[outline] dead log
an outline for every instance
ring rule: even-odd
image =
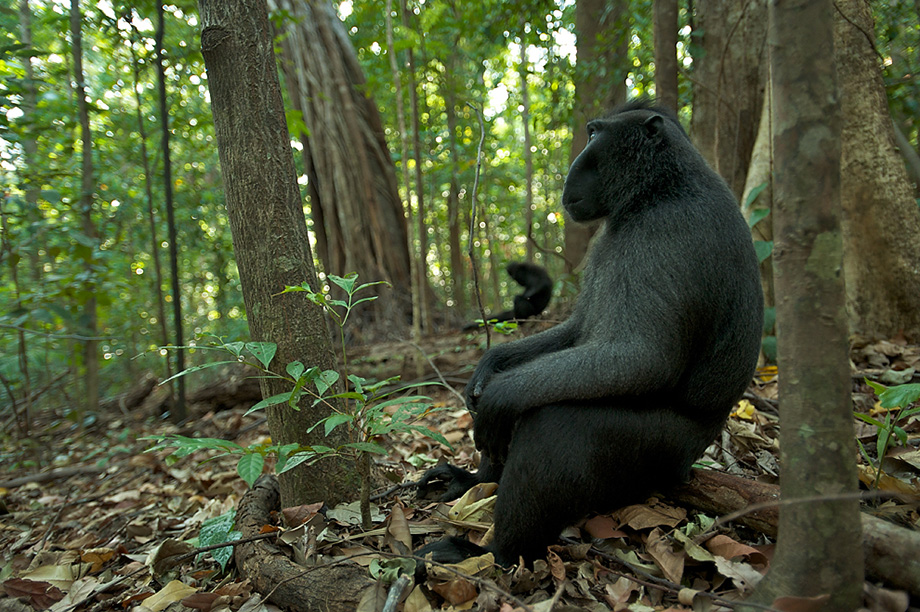
[[[146,373],[142,379],[127,391],[109,398],[105,399],[100,402],[100,411],[104,412],[116,409],[125,414],[140,405],[151,392],[157,383],[157,377],[150,373]]]
[[[231,409],[242,404],[253,405],[262,399],[259,379],[260,373],[253,368],[241,365],[220,368],[220,376],[215,380],[198,388],[187,396],[189,404],[202,403],[207,404],[211,410],[218,411]]]
[[[252,582],[258,592],[268,597],[271,602],[286,610],[307,612],[317,610],[331,612],[356,610],[363,592],[374,583],[365,570],[352,563],[311,567],[305,567],[295,564],[282,550],[270,542],[262,540],[239,544],[235,549],[235,560],[240,573]],[[241,500],[236,520],[238,528],[245,538],[258,535],[264,525],[271,523],[270,512],[280,510],[280,495],[278,481],[272,474],[260,477]]]
[[[868,514],[862,513],[863,541],[867,575],[871,578],[910,592],[914,597],[920,597],[920,532],[901,527]],[[760,483],[739,477],[712,471],[694,470],[691,481],[677,488],[670,497],[676,501],[716,515],[726,515],[756,504],[778,504],[780,497],[779,486]],[[779,514],[779,505],[772,505],[734,519],[739,523],[772,537],[776,537]]]

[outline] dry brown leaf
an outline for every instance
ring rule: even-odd
[[[705,547],[714,554],[730,560],[739,557],[743,557],[749,560],[753,565],[768,565],[768,560],[762,552],[750,546],[738,542],[723,534],[717,534],[711,538],[705,543]]]
[[[6,580],[3,584],[6,594],[13,598],[26,600],[31,606],[37,610],[45,610],[64,598],[64,593],[58,588],[47,582],[30,580],[18,578],[14,578]]]
[[[395,505],[392,509],[388,518],[386,529],[387,539],[392,538],[395,542],[390,542],[391,550],[395,553],[400,554],[404,554],[412,549],[411,535],[408,522],[401,506]],[[400,543],[404,549],[400,550],[394,543]]]
[[[462,578],[456,578],[447,582],[433,585],[431,588],[445,599],[449,603],[454,606],[457,606],[473,600],[477,597],[478,593],[475,586],[467,580]]]
[[[286,525],[290,527],[296,527],[304,523],[314,516],[323,506],[325,502],[317,502],[312,504],[306,504],[282,509],[282,516]]]
[[[677,553],[673,551],[670,541],[661,529],[655,528],[649,535],[646,542],[646,550],[669,581],[680,584],[683,574],[685,557],[685,553],[681,551]]]
[[[815,612],[824,609],[825,605],[830,598],[829,593],[812,597],[796,597],[786,596],[775,599],[771,606],[784,612]]]
[[[566,576],[566,570],[564,562],[556,552],[550,551],[547,556],[547,561],[549,566],[550,572],[555,580],[558,582],[562,582]]]
[[[583,528],[592,538],[599,539],[606,539],[627,537],[626,533],[617,529],[617,525],[609,515],[600,515],[591,518],[585,522]]]
[[[191,608],[205,612],[209,612],[210,611],[215,600],[221,596],[216,593],[196,593],[181,600],[182,605]]]
[[[621,525],[625,524],[636,530],[641,530],[660,526],[675,527],[686,519],[686,509],[674,507],[661,503],[652,502],[648,504],[641,504],[624,507],[611,515],[618,520]]]

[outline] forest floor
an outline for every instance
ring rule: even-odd
[[[51,411],[34,415],[28,440],[5,434],[0,481],[0,612],[36,610],[72,611],[194,609],[205,612],[279,609],[239,573],[226,548],[196,552],[208,544],[223,541],[232,529],[228,513],[237,507],[248,486],[236,473],[236,458],[196,453],[171,464],[164,459],[169,451],[145,452],[153,443],[143,437],[173,433],[229,439],[243,446],[268,440],[268,430],[260,412],[245,416],[251,400],[218,411],[211,402],[193,403],[191,423],[180,429],[145,410],[109,410],[78,428]],[[433,570],[424,584],[405,589],[398,609],[413,612],[434,609],[529,610],[721,610],[749,593],[769,566],[774,544],[766,535],[735,522],[713,524],[718,517],[660,496],[610,514],[596,515],[564,532],[565,538],[531,569],[502,572],[482,563],[463,566],[458,573]],[[315,565],[351,555],[370,572],[385,571],[394,564],[378,552],[396,551],[395,540],[418,548],[423,538],[461,532],[477,542],[491,523],[492,497],[487,490],[454,506],[448,521],[442,518],[448,506],[417,499],[411,486],[391,489],[375,502],[374,529],[365,533],[349,508],[303,508],[282,513],[287,519],[312,526],[315,537],[297,559]],[[899,413],[881,409],[862,376],[895,383],[909,381],[914,368],[920,370],[920,347],[885,341],[854,349],[854,409],[883,422],[888,416],[902,428],[907,439],[878,444],[880,428],[854,418],[858,438],[873,460],[881,449],[884,476],[878,480],[864,458],[859,469],[865,488],[911,495],[915,501],[869,495],[865,511],[919,530],[920,424],[916,416],[898,421]],[[776,370],[763,369],[717,441],[700,463],[711,469],[763,483],[777,482]],[[475,461],[470,418],[457,396],[442,389],[431,398],[448,409],[435,413],[427,425],[445,435],[453,451],[415,433],[384,441],[390,452],[377,466],[393,483],[413,480],[442,458],[465,467]],[[917,597],[877,576],[865,584],[865,607],[871,611],[902,612],[920,604]],[[378,610],[379,591],[366,594],[358,610]],[[786,610],[814,610],[814,602],[798,601]]]

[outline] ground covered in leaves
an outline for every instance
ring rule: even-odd
[[[198,610],[202,612],[272,610],[271,592],[259,592],[239,573],[226,542],[238,537],[232,516],[248,486],[238,477],[234,458],[195,454],[170,465],[163,454],[143,452],[153,445],[143,437],[171,433],[229,439],[245,446],[268,438],[267,426],[259,413],[244,416],[250,401],[226,409],[224,400],[219,410],[205,402],[193,405],[191,423],[180,429],[148,412],[112,410],[85,420],[81,428],[59,417],[60,406],[34,416],[30,438],[24,440],[6,427],[0,476],[0,611]],[[731,522],[714,524],[717,518],[660,496],[606,515],[596,515],[565,531],[562,538],[536,566],[502,573],[481,557],[454,568],[433,567],[422,584],[401,582],[395,609],[413,612],[433,609],[530,610],[725,610],[749,593],[769,566],[773,545],[766,535]],[[359,610],[380,610],[399,568],[408,564],[392,556],[447,533],[482,541],[491,525],[494,487],[480,486],[451,506],[418,499],[408,483],[442,458],[463,466],[476,463],[469,416],[455,395],[442,390],[432,398],[448,407],[427,424],[451,441],[453,452],[419,435],[384,441],[390,452],[377,465],[381,478],[371,531],[362,530],[356,502],[329,509],[322,504],[284,510],[265,534],[305,566],[347,559],[364,567],[378,582],[364,594]],[[918,380],[919,347],[888,341],[854,349],[854,409],[872,419],[855,419],[858,439],[865,451],[860,458],[860,478],[867,490],[914,496],[914,502],[868,494],[866,504],[871,513],[920,529],[917,499],[920,488],[920,419],[880,407],[863,377],[894,385]],[[777,482],[778,425],[775,370],[763,369],[721,436],[700,462],[708,468],[771,484]],[[898,612],[912,609],[909,593],[886,586],[884,578],[865,585],[867,609]]]

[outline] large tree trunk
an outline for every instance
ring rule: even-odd
[[[301,113],[308,133],[299,135],[304,144],[304,156],[319,253],[326,273],[341,275],[356,271],[362,281],[387,280],[393,285],[393,289],[380,288],[380,299],[358,313],[362,331],[401,335],[408,329],[411,313],[411,303],[407,288],[411,286],[406,219],[398,191],[394,169],[375,102],[366,94],[364,77],[350,41],[331,4],[325,0],[268,0],[272,11],[284,11],[288,16],[281,25],[282,68],[292,105]]]
[[[781,412],[781,490],[784,501],[855,494],[850,497],[785,505],[780,508],[777,548],[770,571],[755,592],[754,599],[768,605],[780,597],[827,597],[826,610],[853,610],[859,607],[862,592],[863,564],[855,458],[844,285],[841,271],[843,255],[839,218],[840,180],[840,119],[834,54],[833,1],[788,0],[770,5],[771,74],[773,107],[775,276],[776,293],[784,297],[777,303]]]
[[[573,136],[570,162],[574,160],[587,144],[586,122],[626,101],[625,79],[628,73],[628,11],[624,0],[579,0],[576,4],[577,63],[576,68],[575,99],[573,114]],[[578,224],[567,218],[564,229],[566,271],[571,272],[573,267],[581,263],[598,223]]]
[[[729,184],[736,196],[740,199],[758,127],[768,63],[765,56],[766,34],[766,0],[728,0],[724,2],[702,2],[697,5],[697,21],[694,28],[702,32],[699,43],[705,53],[695,58],[693,67],[694,95],[691,134],[693,141],[710,164]]]
[[[874,44],[873,24],[869,4],[863,0],[842,0],[836,3],[836,59],[841,87],[843,123],[842,140],[842,183],[843,231],[846,255],[844,265],[848,297],[847,302],[851,332],[871,338],[889,338],[903,333],[913,340],[920,340],[920,310],[917,306],[920,292],[920,214],[902,160],[898,156],[883,82]]]
[[[287,364],[296,360],[325,370],[336,368],[322,309],[300,292],[278,295],[287,286],[307,282],[314,288],[318,286],[297,182],[273,49],[273,43],[264,0],[201,0],[202,40],[229,219],[250,332],[254,341],[269,341],[278,344],[273,369],[282,371]],[[281,498],[284,507],[323,500],[331,505],[353,496],[359,485],[354,465],[341,459],[326,459],[314,469],[302,466],[281,475]],[[324,438],[321,427],[309,434],[306,430],[329,413],[325,407],[305,401],[299,410],[294,410],[285,403],[267,408],[268,426],[275,444],[325,445],[335,447],[348,441],[343,427]],[[289,384],[282,380],[268,378],[260,380],[264,397],[291,391]]]

